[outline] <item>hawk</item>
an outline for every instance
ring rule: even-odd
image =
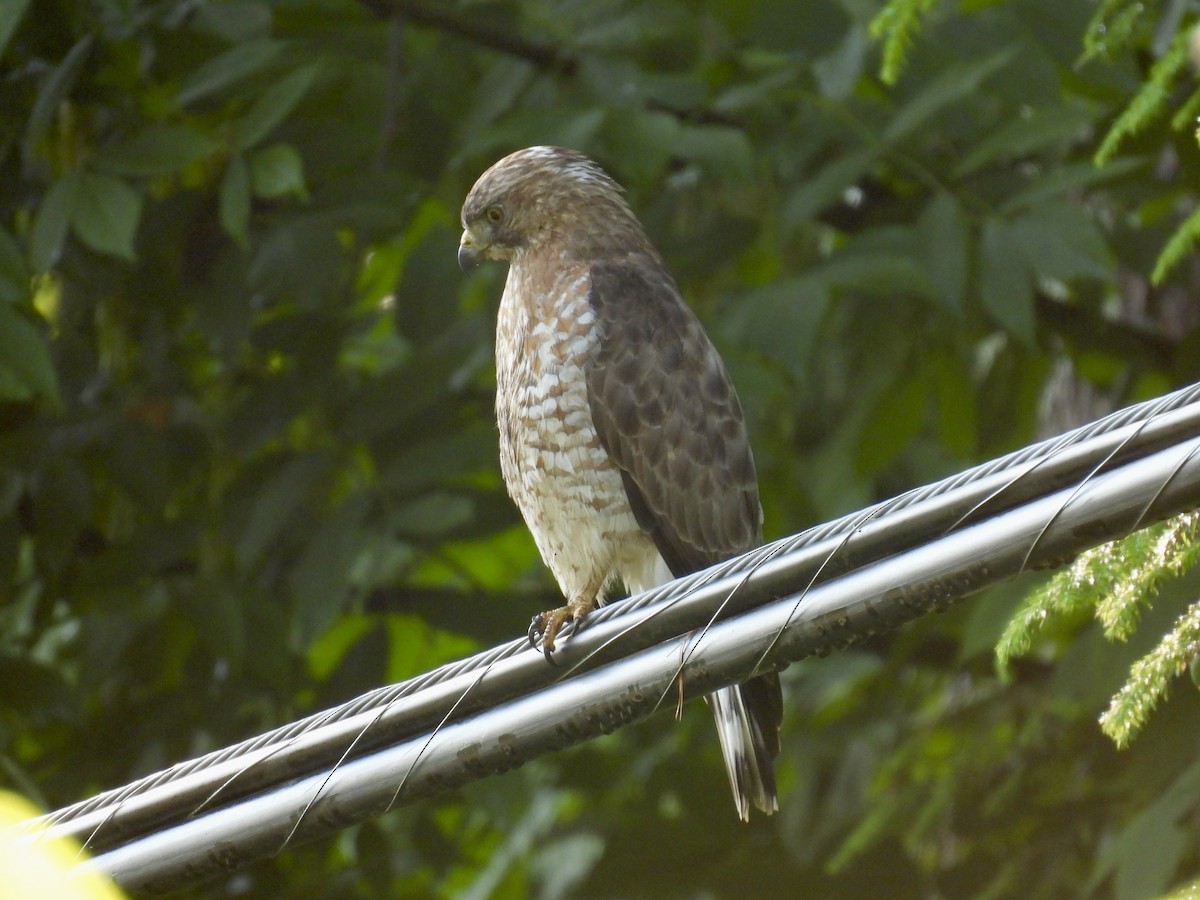
[[[498,314],[496,338],[497,416],[503,477],[567,603],[535,617],[532,632],[551,653],[558,632],[569,619],[578,622],[604,601],[606,588],[617,580],[636,593],[710,566],[761,544],[761,514],[755,467],[740,404],[722,360],[612,178],[584,154],[543,145],[515,152],[490,167],[470,190],[463,207],[459,263],[465,271],[484,259],[508,261],[510,267]],[[772,759],[778,754],[782,701],[778,675],[771,673],[709,695],[738,814],[748,821],[751,804],[769,814],[778,808]]]

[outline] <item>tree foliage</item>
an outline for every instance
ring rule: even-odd
[[[1029,595],[1020,614],[1010,621],[997,647],[1001,667],[1006,670],[1014,656],[1029,652],[1042,629],[1056,616],[1072,616],[1092,609],[1108,640],[1127,641],[1135,633],[1143,610],[1149,607],[1168,579],[1175,579],[1192,569],[1200,558],[1200,543],[1197,539],[1197,514],[1188,513],[1087,552]],[[1099,722],[1118,745],[1124,747],[1145,726],[1157,704],[1167,695],[1170,680],[1188,669],[1200,656],[1200,604],[1190,603],[1155,648],[1131,666],[1130,675]]]
[[[491,320],[504,273],[457,271],[458,206],[477,174],[502,154],[533,143],[560,143],[588,151],[618,178],[725,355],[752,425],[770,537],[790,532],[1197,376],[1195,95],[1191,8],[1181,2],[1007,3],[556,0],[12,0],[0,5],[0,656],[0,760],[7,785],[51,808],[515,634],[556,594],[500,483],[491,410]],[[1080,611],[1052,619],[1002,681],[991,650],[1033,577],[853,651],[789,668],[779,816],[741,827],[731,812],[706,716],[652,722],[299,849],[195,893],[503,896],[764,894],[932,896],[1153,895],[1198,876],[1195,692],[1174,690],[1128,751],[1118,753],[1095,722],[1133,664],[1186,612],[1195,575],[1169,582],[1126,643],[1112,647]],[[1192,651],[1163,655],[1170,670]]]

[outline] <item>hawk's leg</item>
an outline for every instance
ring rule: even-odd
[[[529,630],[530,641],[536,646],[539,637],[542,648],[548,659],[555,648],[555,639],[564,625],[569,621],[582,622],[586,616],[598,606],[597,591],[574,597],[563,606],[556,609],[543,612],[534,617]]]

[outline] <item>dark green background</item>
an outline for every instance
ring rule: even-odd
[[[1197,263],[1189,256],[1153,288],[1146,275],[1197,197],[1197,143],[1157,115],[1099,169],[1091,157],[1176,34],[1191,27],[1185,3],[1105,4],[1128,28],[1109,54],[1080,61],[1093,4],[1078,0],[892,4],[897,12],[935,6],[910,37],[906,69],[893,87],[881,79],[872,0],[637,2],[630,0],[278,1],[9,0],[0,11],[0,782],[54,808],[515,635],[558,596],[501,485],[492,420],[492,325],[503,267],[462,275],[455,265],[459,204],[477,175],[500,155],[533,143],[562,143],[589,152],[620,181],[726,358],[747,410],[760,471],[768,537],[779,537],[1197,377]],[[212,896],[988,897],[1151,896],[1197,872],[1196,697],[1185,682],[1130,751],[1118,753],[1095,723],[1127,670],[1196,588],[1177,586],[1129,646],[1109,646],[1086,621],[1059,622],[1005,684],[996,677],[991,646],[1032,577],[854,650],[789,668],[779,815],[737,823],[708,716],[696,703],[678,726],[669,715],[391,815],[192,892]],[[1164,93],[1171,113],[1195,86],[1185,67]]]

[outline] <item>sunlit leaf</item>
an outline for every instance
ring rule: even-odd
[[[386,624],[389,640],[388,678],[393,681],[401,681],[449,661],[464,657],[477,648],[477,644],[468,638],[432,628],[420,618],[407,616],[393,615],[388,617]]]
[[[340,617],[335,624],[321,635],[308,646],[306,653],[308,668],[313,677],[320,681],[326,680],[342,662],[345,656],[354,646],[376,623],[375,617],[357,613],[352,613]]]
[[[295,147],[285,144],[278,144],[256,151],[250,156],[249,169],[254,195],[261,197],[271,199],[287,196],[293,196],[302,199],[307,198],[302,160]]]

